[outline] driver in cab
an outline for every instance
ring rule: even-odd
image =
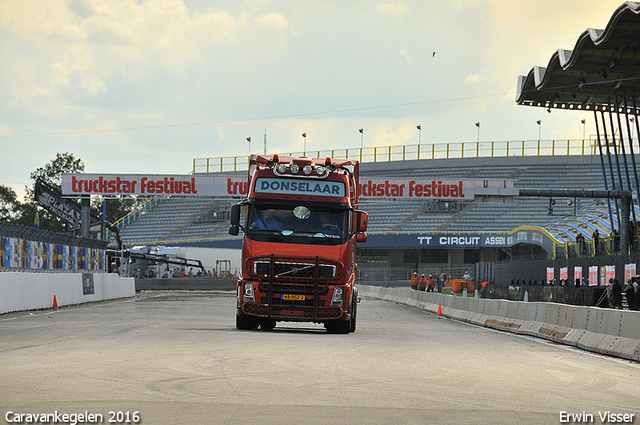
[[[275,217],[274,211],[270,210],[264,210],[261,215],[251,224],[250,228],[254,230],[280,230],[281,227],[279,222]]]
[[[319,218],[320,224],[320,232],[325,234],[336,235],[340,235],[342,232],[339,226],[333,222],[332,222],[331,218],[329,214],[320,214]]]

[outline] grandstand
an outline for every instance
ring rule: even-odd
[[[589,239],[596,228],[603,236],[612,232],[606,201],[586,199],[558,199],[517,197],[477,197],[473,200],[449,202],[417,199],[361,199],[359,208],[368,212],[370,241],[363,248],[376,248],[376,241],[382,240],[372,236],[447,234],[508,234],[518,228],[529,227],[539,228],[558,244],[573,242],[579,232]],[[394,178],[403,177],[436,179],[497,180],[512,181],[514,188],[603,190],[604,186],[599,156],[555,155],[530,157],[486,157],[378,162],[361,164],[361,179],[373,177]],[[239,247],[241,238],[228,236],[228,212],[231,205],[237,202],[239,198],[173,198],[156,199],[156,204],[120,230],[121,237],[126,246],[151,244],[168,245],[193,245],[217,247]],[[230,176],[244,176],[244,172],[224,172]]]

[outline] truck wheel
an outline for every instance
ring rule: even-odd
[[[276,320],[272,319],[266,319],[262,321],[261,320],[260,326],[261,330],[266,331],[270,331],[274,329],[276,325]]]
[[[256,328],[257,328],[257,324],[256,320],[252,317],[248,316],[244,316],[236,315],[236,328],[239,330],[252,330]]]
[[[328,333],[343,334],[348,334],[351,329],[351,320],[332,320],[334,321],[325,322],[325,327]]]
[[[352,303],[351,317],[350,322],[350,332],[355,332],[356,330],[357,309],[357,295],[356,297]]]

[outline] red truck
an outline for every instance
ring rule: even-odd
[[[357,273],[356,256],[356,242],[365,242],[368,214],[358,210],[358,161],[345,159],[326,159],[255,154],[250,157],[247,198],[231,207],[229,234],[236,235],[243,229],[242,268],[238,281],[236,327],[245,330],[260,328],[264,330],[272,330],[278,321],[287,321],[323,323],[329,333],[346,333],[355,332],[358,296],[354,285]]]

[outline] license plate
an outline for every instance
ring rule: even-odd
[[[306,299],[305,295],[291,294],[282,294],[282,299],[284,300],[303,301]]]

